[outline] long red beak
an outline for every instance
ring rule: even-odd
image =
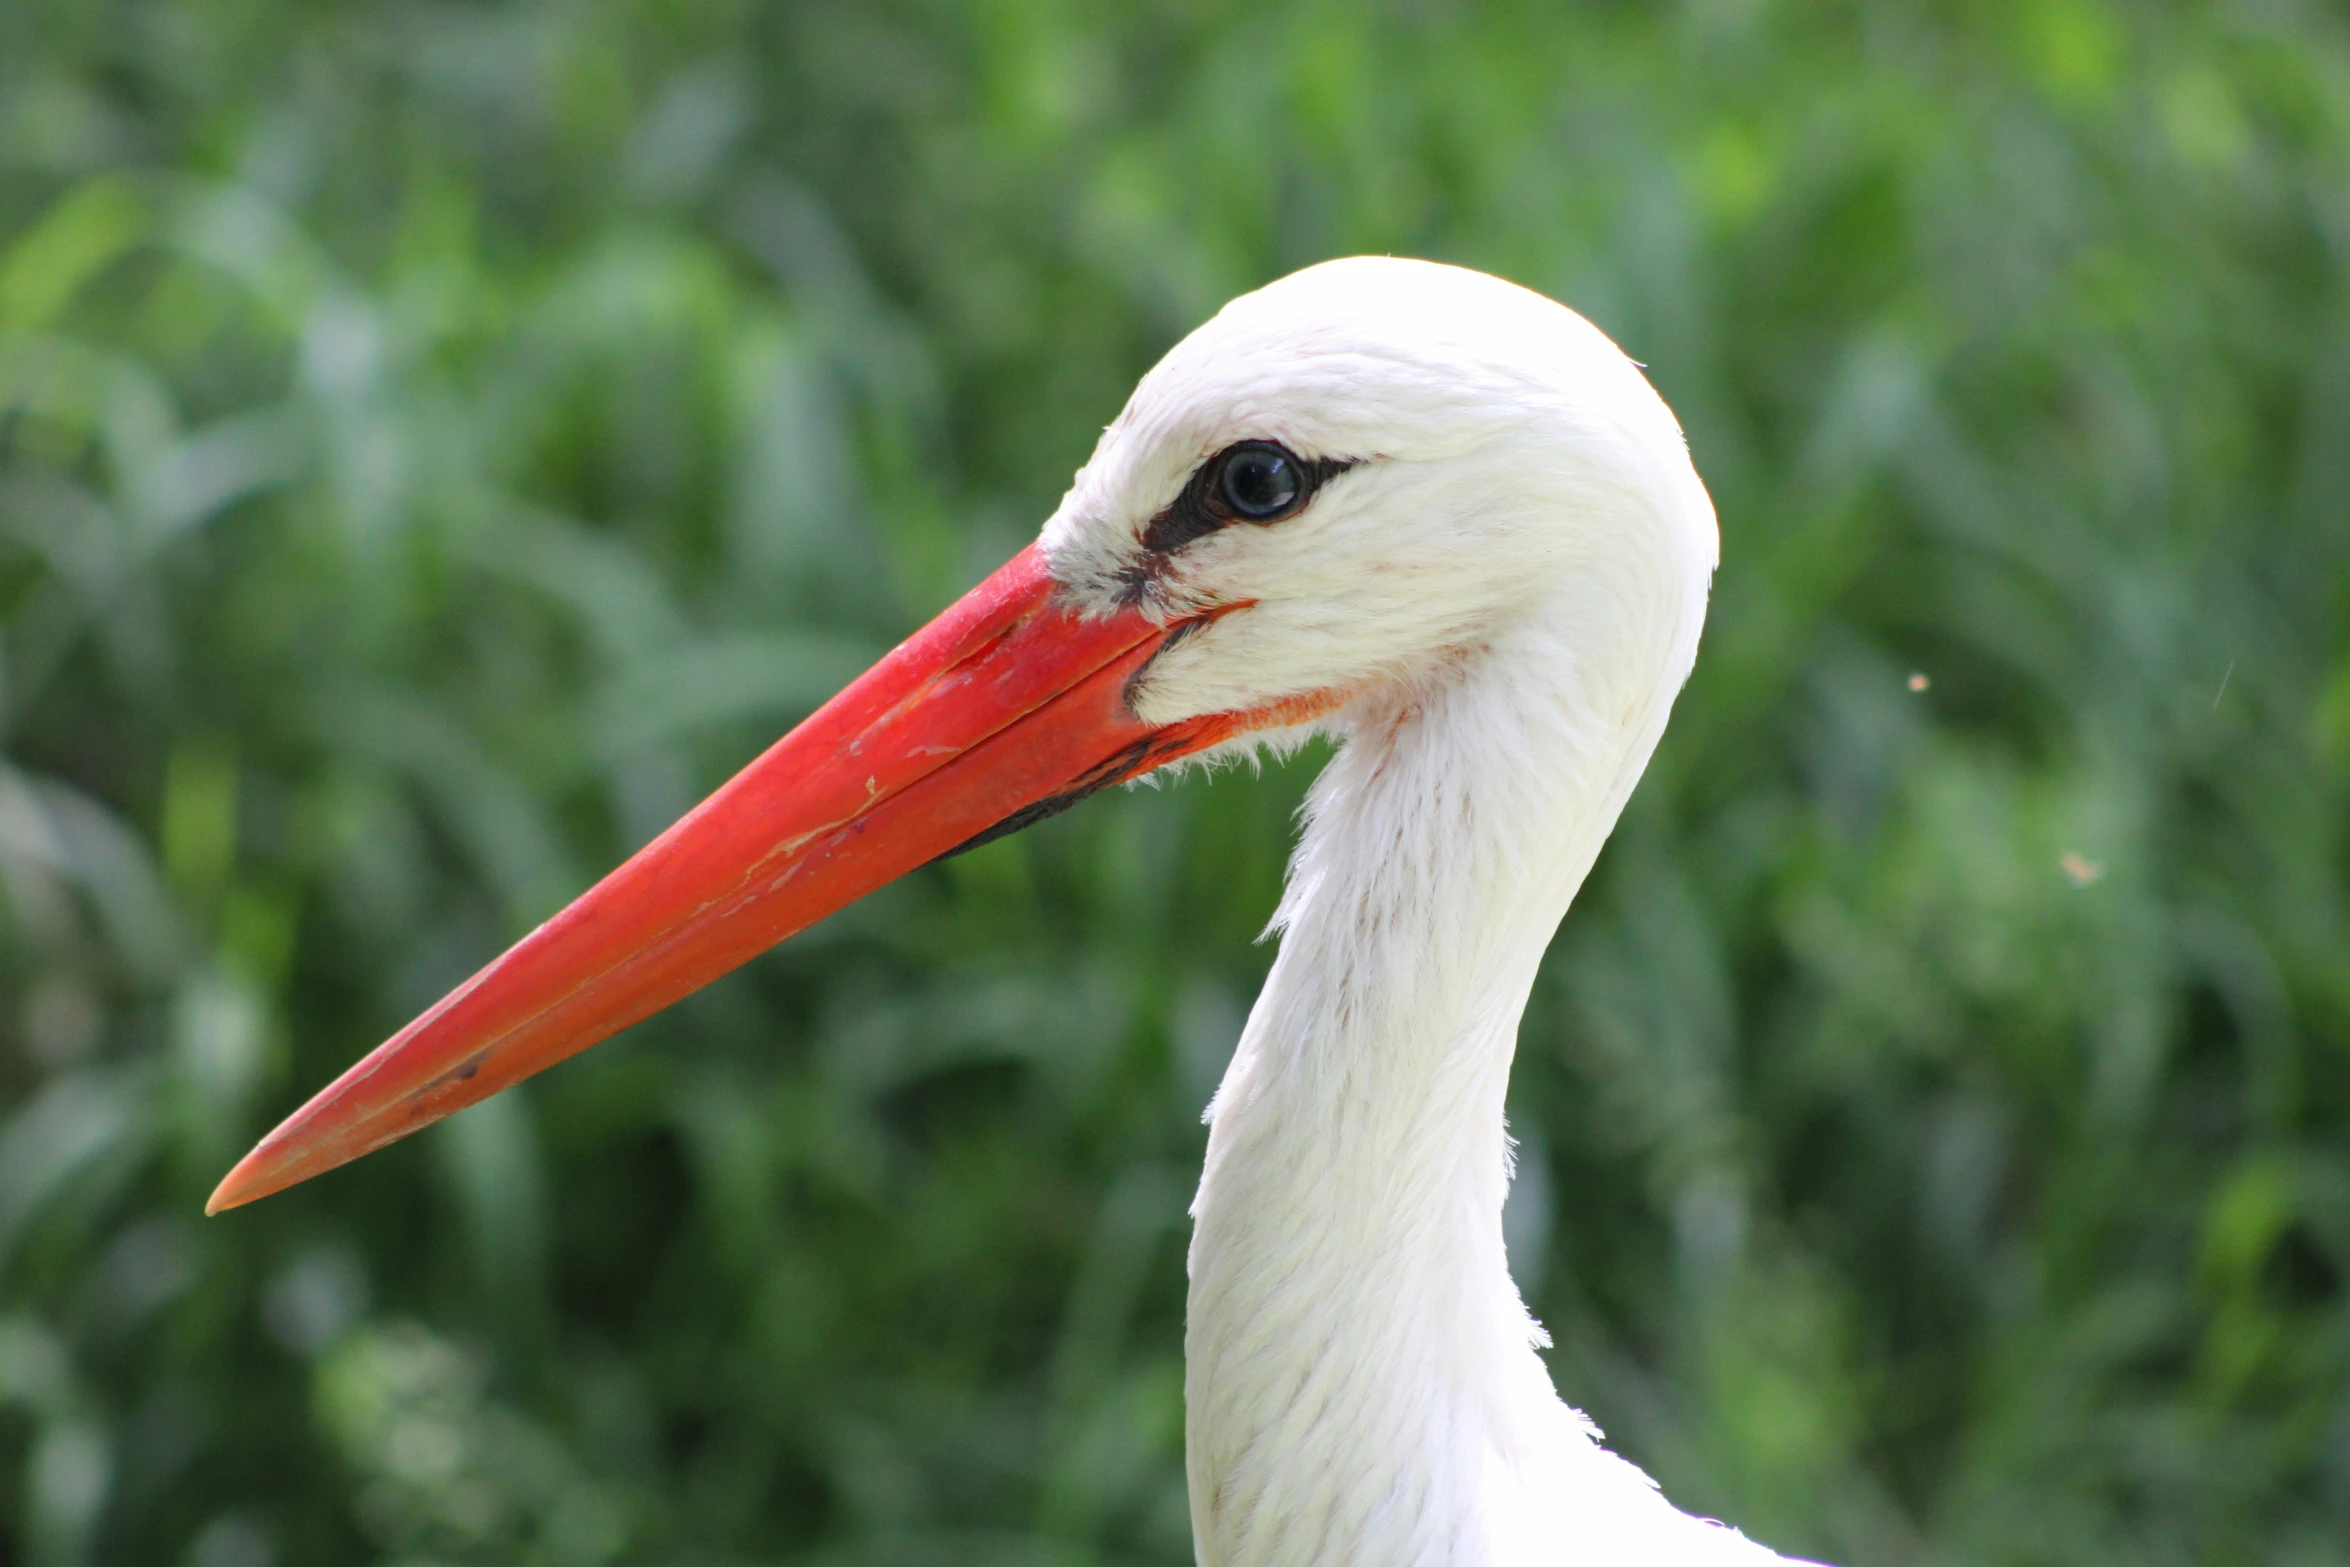
[[[975,839],[1249,729],[1302,718],[1329,704],[1315,700],[1152,728],[1127,709],[1125,687],[1172,633],[1133,610],[1087,619],[1054,604],[1055,583],[1032,545],[877,664],[650,845],[342,1075],[268,1135],[223,1180],[206,1205],[209,1214],[251,1202],[386,1145],[584,1049],[690,993],[867,892]]]

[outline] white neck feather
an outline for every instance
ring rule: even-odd
[[[1711,559],[1682,558],[1652,535],[1627,541],[1623,572],[1597,571],[1522,624],[1462,658],[1442,683],[1350,711],[1345,746],[1317,782],[1281,914],[1282,949],[1216,1097],[1192,1247],[1187,1349],[1188,1455],[1196,1546],[1203,1567],[1277,1567],[1770,1559],[1735,1535],[1671,1511],[1637,1471],[1598,1447],[1585,1421],[1558,1401],[1534,1347],[1542,1339],[1508,1275],[1501,1225],[1509,1172],[1503,1105],[1517,1026],[1543,950],[1651,755],[1693,656]]]

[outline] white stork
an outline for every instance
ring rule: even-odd
[[[1186,1453],[1197,1552],[1202,1567],[1672,1567],[1781,1561],[1731,1529],[1678,1512],[1553,1389],[1504,1257],[1502,1215],[1510,1168],[1503,1104],[1517,1026],[1543,951],[1657,744],[1698,645],[1719,540],[1675,418],[1629,359],[1575,312],[1492,276],[1413,260],[1351,259],[1315,266],[1232,302],[1146,375],[1032,545],[891,654],[656,841],[320,1093],[240,1162],[210,1201],[213,1212],[258,1198],[392,1141],[641,1019],[884,881],[1181,758],[1328,733],[1342,745],[1314,788],[1279,912],[1280,951],[1216,1097],[1190,1252]]]

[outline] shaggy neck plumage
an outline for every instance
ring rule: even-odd
[[[1490,1537],[1528,1485],[1555,1493],[1543,1471],[1581,1459],[1613,1465],[1556,1398],[1533,1347],[1540,1338],[1508,1275],[1500,1221],[1509,1178],[1503,1107],[1516,1030],[1541,954],[1654,747],[1686,662],[1669,613],[1595,657],[1545,629],[1574,622],[1570,607],[1464,659],[1441,683],[1354,712],[1347,743],[1316,784],[1280,918],[1282,949],[1216,1098],[1192,1250],[1187,1356],[1188,1441],[1196,1541],[1206,1567],[1479,1563],[1512,1557]]]

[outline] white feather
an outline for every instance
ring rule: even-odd
[[[1081,604],[1134,594],[1159,615],[1244,604],[1168,646],[1130,693],[1140,715],[1160,722],[1336,691],[1343,703],[1320,724],[1343,744],[1315,787],[1276,923],[1282,948],[1215,1099],[1190,1259],[1187,1449],[1196,1545],[1202,1567],[1375,1567],[1758,1563],[1780,1560],[1731,1530],[1678,1513],[1553,1390],[1504,1257],[1501,1216],[1509,1175],[1503,1104],[1517,1026],[1544,949],[1651,755],[1694,658],[1718,544],[1713,514],[1672,415],[1631,362],[1583,318],[1543,297],[1477,273],[1408,260],[1358,259],[1319,265],[1237,300],[1166,355],[1108,430],[1042,535],[1056,577]],[[1226,527],[1158,559],[1145,558],[1143,531],[1204,459],[1240,440],[1275,440],[1302,457],[1357,459],[1288,521]]]

